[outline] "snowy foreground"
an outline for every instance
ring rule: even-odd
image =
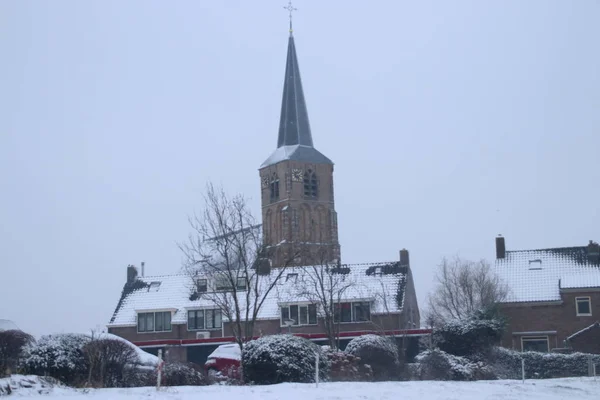
[[[72,400],[81,399],[101,399],[130,400],[140,399],[195,400],[199,398],[232,400],[236,399],[253,400],[306,400],[310,399],[331,400],[373,399],[436,400],[520,399],[525,400],[542,399],[546,400],[571,399],[583,400],[600,398],[600,378],[567,378],[547,380],[528,380],[524,384],[518,381],[439,382],[435,381],[364,383],[325,383],[316,388],[314,384],[284,384],[268,386],[254,386],[238,387],[232,386],[176,387],[162,389],[159,393],[153,388],[109,389],[81,390],[55,387],[44,390],[42,395],[38,394],[40,387],[20,388],[7,398],[66,399]],[[7,379],[0,379],[0,385],[7,383]],[[16,380],[25,378],[13,376],[13,384]]]

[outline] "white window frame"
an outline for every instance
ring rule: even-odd
[[[577,297],[575,298],[576,316],[592,316],[592,310],[591,297],[589,296],[580,296],[582,297]],[[582,300],[587,300],[589,307],[589,313],[580,313],[579,310],[579,301]]]
[[[146,333],[165,332],[171,332],[173,323],[172,324],[172,319],[173,315],[172,311],[141,311],[136,314],[136,329],[137,333],[141,333],[142,334]],[[163,314],[167,314],[170,316],[169,321],[169,329],[156,330],[156,314],[159,313]],[[146,329],[142,331],[139,330],[140,326],[140,322],[139,317],[143,314],[145,318],[147,314],[153,314],[153,329],[151,330]],[[164,326],[164,321],[163,324]]]
[[[188,331],[196,331],[217,330],[221,330],[223,326],[223,312],[219,309],[207,308],[205,309],[200,308],[198,309],[188,309],[186,315],[187,319],[186,323]],[[203,327],[190,328],[189,321],[189,312],[197,312],[202,310],[203,314]],[[220,315],[219,321],[220,319],[220,326],[207,328],[207,312],[212,312],[214,316],[218,312]],[[217,318],[212,317],[215,319]]]
[[[358,301],[342,301],[334,303],[334,322],[337,323],[349,324],[352,323],[367,323],[372,321],[371,317],[372,307],[372,302],[368,300],[362,300]],[[358,303],[367,303],[369,306],[369,320],[363,320],[357,321],[355,316],[354,305]],[[336,320],[336,312],[335,307],[339,304],[345,304],[350,303],[351,315],[351,321],[341,321],[341,311],[339,320]]]
[[[282,309],[287,308],[288,310],[288,315],[291,320],[291,316],[290,307],[293,306],[298,306],[298,320],[291,326],[314,326],[318,325],[318,305],[315,303],[292,303],[290,304],[280,305],[280,327],[284,327],[288,326],[284,324],[282,313]],[[310,323],[309,306],[315,306],[315,314],[316,318],[314,323]],[[301,308],[306,308],[307,318],[307,323],[303,324],[300,321]]]
[[[541,335],[539,336],[522,336],[521,339],[521,350],[523,353],[524,349],[524,342],[531,341],[537,341],[546,340],[547,345],[547,349],[546,352],[550,352],[550,343],[549,336],[545,335]]]

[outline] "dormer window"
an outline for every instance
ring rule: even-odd
[[[316,173],[309,168],[304,175],[304,196],[307,198],[316,199],[318,196],[318,183]]]
[[[529,270],[541,270],[542,268],[542,260],[540,259],[536,259],[534,260],[530,260],[529,263]]]
[[[203,293],[207,292],[207,279],[198,279],[196,280],[196,284],[197,292],[199,293]]]
[[[271,202],[273,202],[278,201],[280,196],[279,193],[279,183],[278,174],[274,173],[271,178],[270,185],[270,198]]]
[[[161,282],[159,281],[155,281],[151,282],[149,287],[148,288],[148,292],[156,292],[158,291],[161,284]]]
[[[230,278],[229,276],[224,275],[222,276],[218,276],[215,280],[215,290],[224,292],[233,291],[232,279],[234,279],[236,283],[236,290],[241,291],[245,291],[247,288],[246,281],[245,277]]]

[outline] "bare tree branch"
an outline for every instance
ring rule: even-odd
[[[210,282],[206,293],[199,294],[202,298],[210,300],[221,312],[230,325],[237,342],[241,347],[244,342],[254,337],[255,323],[266,299],[298,254],[294,246],[288,246],[283,265],[279,265],[271,271],[269,259],[269,250],[263,244],[261,230],[250,210],[246,199],[241,195],[230,197],[223,190],[208,183],[204,197],[205,207],[202,213],[189,218],[189,222],[192,229],[187,241],[178,245],[184,255],[183,269],[190,278],[191,287],[194,291],[198,277]]]
[[[434,292],[428,297],[428,309],[427,322],[431,325],[445,322],[451,320],[465,320],[478,311],[484,311],[495,305],[506,298],[508,294],[508,288],[493,271],[487,261],[483,260],[476,262],[465,260],[456,257],[451,260],[444,258],[439,266],[435,279],[436,284]]]

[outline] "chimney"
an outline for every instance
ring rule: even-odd
[[[592,264],[599,264],[600,262],[600,245],[592,240],[590,240],[588,245],[587,247],[588,261]]]
[[[145,263],[143,260],[141,263],[141,276],[144,277],[145,275]]]
[[[127,284],[133,283],[137,278],[138,272],[137,273],[137,268],[133,265],[129,264],[127,268]]]
[[[410,265],[409,260],[409,254],[408,250],[405,249],[401,249],[403,250],[400,250],[400,265],[403,266],[408,266]]]
[[[496,240],[496,259],[504,259],[506,255],[506,253],[505,238],[501,236],[503,235],[498,235],[495,240]]]

